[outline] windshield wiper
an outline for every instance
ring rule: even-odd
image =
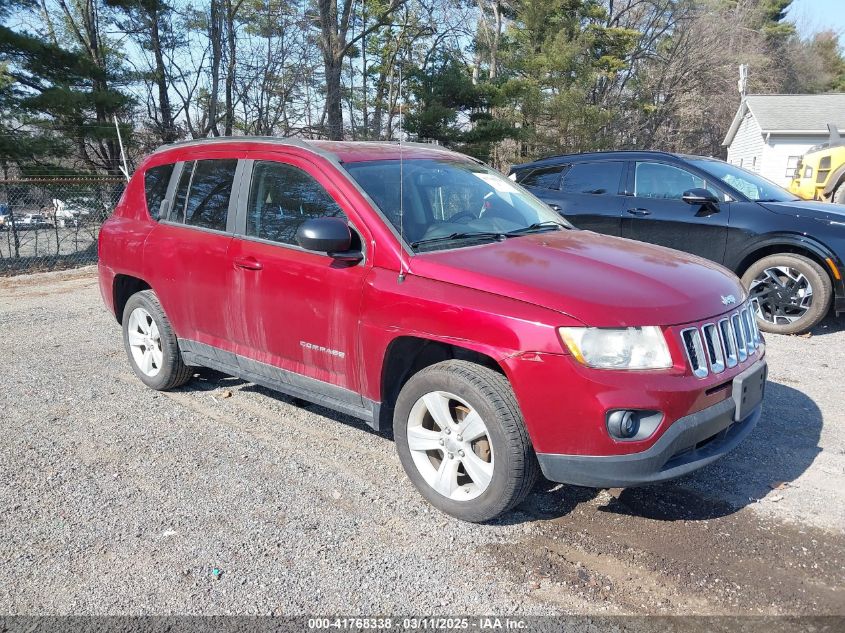
[[[422,239],[415,241],[410,244],[411,248],[416,248],[421,245],[442,242],[476,238],[479,239],[489,239],[502,240],[506,238],[507,234],[500,232],[457,232],[449,235]]]
[[[564,225],[552,220],[545,220],[547,221],[538,222],[522,228],[512,230],[504,233],[505,236],[510,237],[537,232],[544,232],[550,230],[559,230],[565,228]]]

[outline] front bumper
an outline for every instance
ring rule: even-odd
[[[731,398],[675,421],[649,449],[638,453],[604,456],[567,455],[543,453],[537,455],[544,476],[553,481],[576,485],[601,488],[630,487],[662,482],[687,474],[715,461],[735,448],[752,430],[761,416],[762,404],[753,409],[744,419],[735,422],[736,402]]]

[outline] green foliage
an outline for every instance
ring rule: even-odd
[[[796,32],[795,25],[787,21],[787,17],[788,11],[793,0],[760,0],[759,8],[761,23],[761,27],[764,34],[771,39],[782,39],[794,35]]]
[[[503,101],[503,95],[499,86],[489,82],[474,85],[469,79],[471,71],[467,65],[453,54],[445,53],[438,56],[429,66],[427,70],[417,70],[408,78],[414,103],[405,117],[405,125],[408,131],[422,139],[435,140],[442,144],[485,160],[490,160],[492,146],[505,139],[514,137],[517,133],[513,125],[493,115],[493,109]]]
[[[127,111],[132,102],[132,97],[110,86],[115,79],[114,71],[106,65],[100,65],[82,51],[69,49],[32,34],[0,26],[0,61],[4,66],[0,87],[0,107],[3,113],[2,133],[14,138],[4,141],[0,149],[0,161],[27,165],[53,162],[70,154],[71,148],[89,142],[113,141],[117,133],[110,125],[112,115]],[[107,169],[116,170],[116,164],[102,164]]]
[[[825,31],[817,34],[809,44],[810,51],[818,62],[817,68],[806,70],[814,75],[820,80],[819,90],[823,92],[845,92],[845,62],[839,42],[838,34],[833,31]]]

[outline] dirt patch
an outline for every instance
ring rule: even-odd
[[[600,493],[568,486],[534,495],[526,510],[538,520],[548,518],[532,536],[506,547],[491,548],[487,553],[497,560],[501,569],[512,570],[537,590],[537,597],[545,601],[573,592],[589,601],[604,603],[609,610],[630,613],[761,614],[842,614],[845,610],[845,538],[840,534],[761,518],[749,509],[736,510],[669,483],[659,487]],[[564,517],[554,510],[574,498],[582,501]]]

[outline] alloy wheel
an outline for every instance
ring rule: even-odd
[[[775,325],[788,325],[804,317],[812,305],[813,297],[813,288],[806,276],[795,268],[784,266],[777,266],[764,269],[752,282],[749,290],[756,307],[757,317]]]
[[[478,412],[465,401],[452,394],[442,391],[435,391],[426,394],[417,400],[411,410],[407,424],[407,440],[413,462],[426,483],[439,494],[456,501],[469,501],[481,495],[489,487],[494,471],[494,455],[488,429]]]
[[[148,311],[138,306],[131,312],[127,328],[129,345],[133,360],[142,373],[150,377],[156,376],[161,370],[163,362],[163,356],[160,333],[157,324]]]

